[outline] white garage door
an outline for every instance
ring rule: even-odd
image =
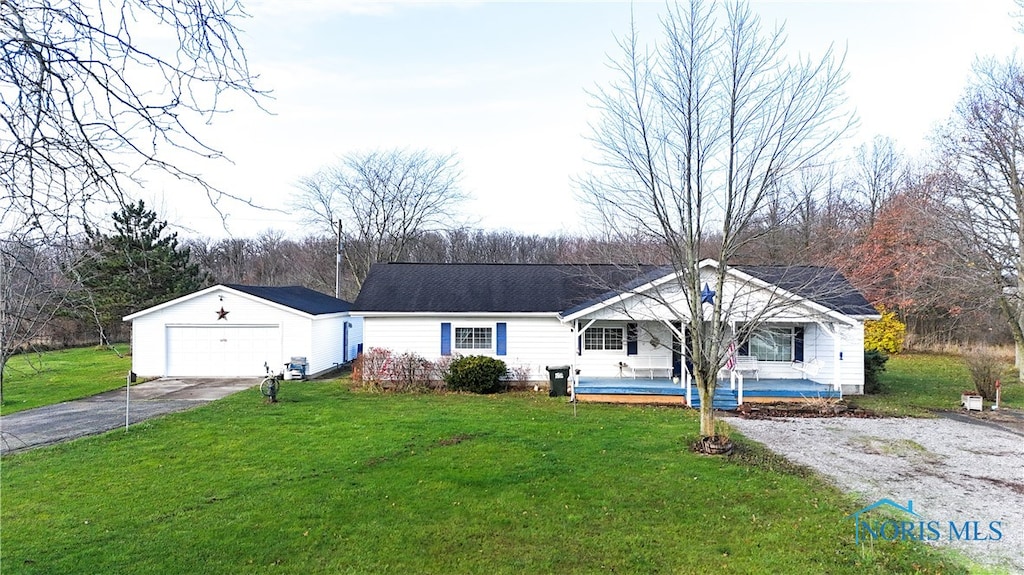
[[[166,375],[173,376],[239,377],[260,376],[265,375],[264,362],[273,367],[282,364],[280,327],[273,325],[250,325],[212,326],[166,326],[167,364]]]

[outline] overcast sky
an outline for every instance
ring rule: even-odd
[[[251,68],[261,76],[260,86],[273,91],[269,115],[242,104],[202,132],[235,163],[201,164],[200,169],[216,186],[269,207],[287,210],[297,181],[351,151],[395,147],[426,148],[442,153],[455,152],[461,160],[464,187],[474,198],[465,210],[484,228],[546,234],[584,230],[573,198],[572,177],[588,169],[585,160],[595,154],[586,139],[594,113],[586,91],[608,81],[607,56],[615,53],[615,36],[628,30],[631,6],[623,2],[388,3],[317,0],[248,2],[252,18],[241,23]],[[1008,56],[1024,40],[1010,15],[1017,10],[1012,0],[829,1],[799,2],[777,0],[752,3],[765,24],[786,23],[788,53],[819,55],[831,44],[846,52],[847,92],[861,124],[836,154],[840,156],[877,134],[893,137],[910,155],[927,150],[927,138],[936,124],[948,117],[964,87],[976,55]],[[227,235],[213,211],[174,184],[153,181],[147,193],[166,219],[214,237]],[[304,232],[293,217],[226,205],[230,234],[245,237],[272,228],[297,236]],[[643,37],[655,41],[661,1],[633,4]]]

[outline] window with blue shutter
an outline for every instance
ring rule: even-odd
[[[507,338],[507,324],[504,322],[500,322],[496,324],[496,355],[501,356],[506,355],[507,351],[506,336]]]
[[[443,322],[441,325],[441,350],[440,352],[442,356],[447,356],[451,355],[451,323],[447,322]]]
[[[627,323],[626,331],[627,343],[627,355],[638,355],[638,323]]]
[[[794,360],[803,362],[805,357],[804,348],[805,331],[803,326],[794,328]]]

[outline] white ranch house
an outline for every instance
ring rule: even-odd
[[[362,319],[364,348],[386,348],[398,353],[411,351],[430,360],[451,354],[488,355],[504,360],[510,367],[526,367],[533,379],[547,381],[549,366],[570,366],[572,392],[581,400],[663,402],[696,404],[696,391],[688,389],[687,361],[682,350],[683,322],[690,321],[673,271],[651,266],[627,268],[608,265],[458,264],[418,264],[392,263],[373,266],[350,313]],[[768,401],[809,395],[834,397],[863,393],[863,321],[879,317],[863,296],[833,269],[808,267],[736,266],[727,268],[727,281],[720,295],[724,320],[738,328],[756,318],[761,327],[743,342],[738,340],[733,369],[722,373],[723,407],[747,401]],[[700,265],[709,285],[718,263],[709,259]]]

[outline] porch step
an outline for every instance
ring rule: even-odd
[[[719,387],[715,391],[713,397],[713,407],[717,409],[730,411],[738,408],[738,395],[737,391]],[[698,409],[701,404],[699,395],[696,389],[691,389],[691,407]]]
[[[617,385],[615,386],[578,384],[575,391],[581,401],[590,401],[616,403],[638,403],[685,404],[685,389],[680,387],[664,387],[656,388],[640,385],[633,386],[627,385]],[[715,391],[713,402],[715,409],[726,410],[735,410],[738,406],[738,396],[737,391],[719,387]],[[692,407],[699,408],[700,402],[696,388],[691,388]]]

